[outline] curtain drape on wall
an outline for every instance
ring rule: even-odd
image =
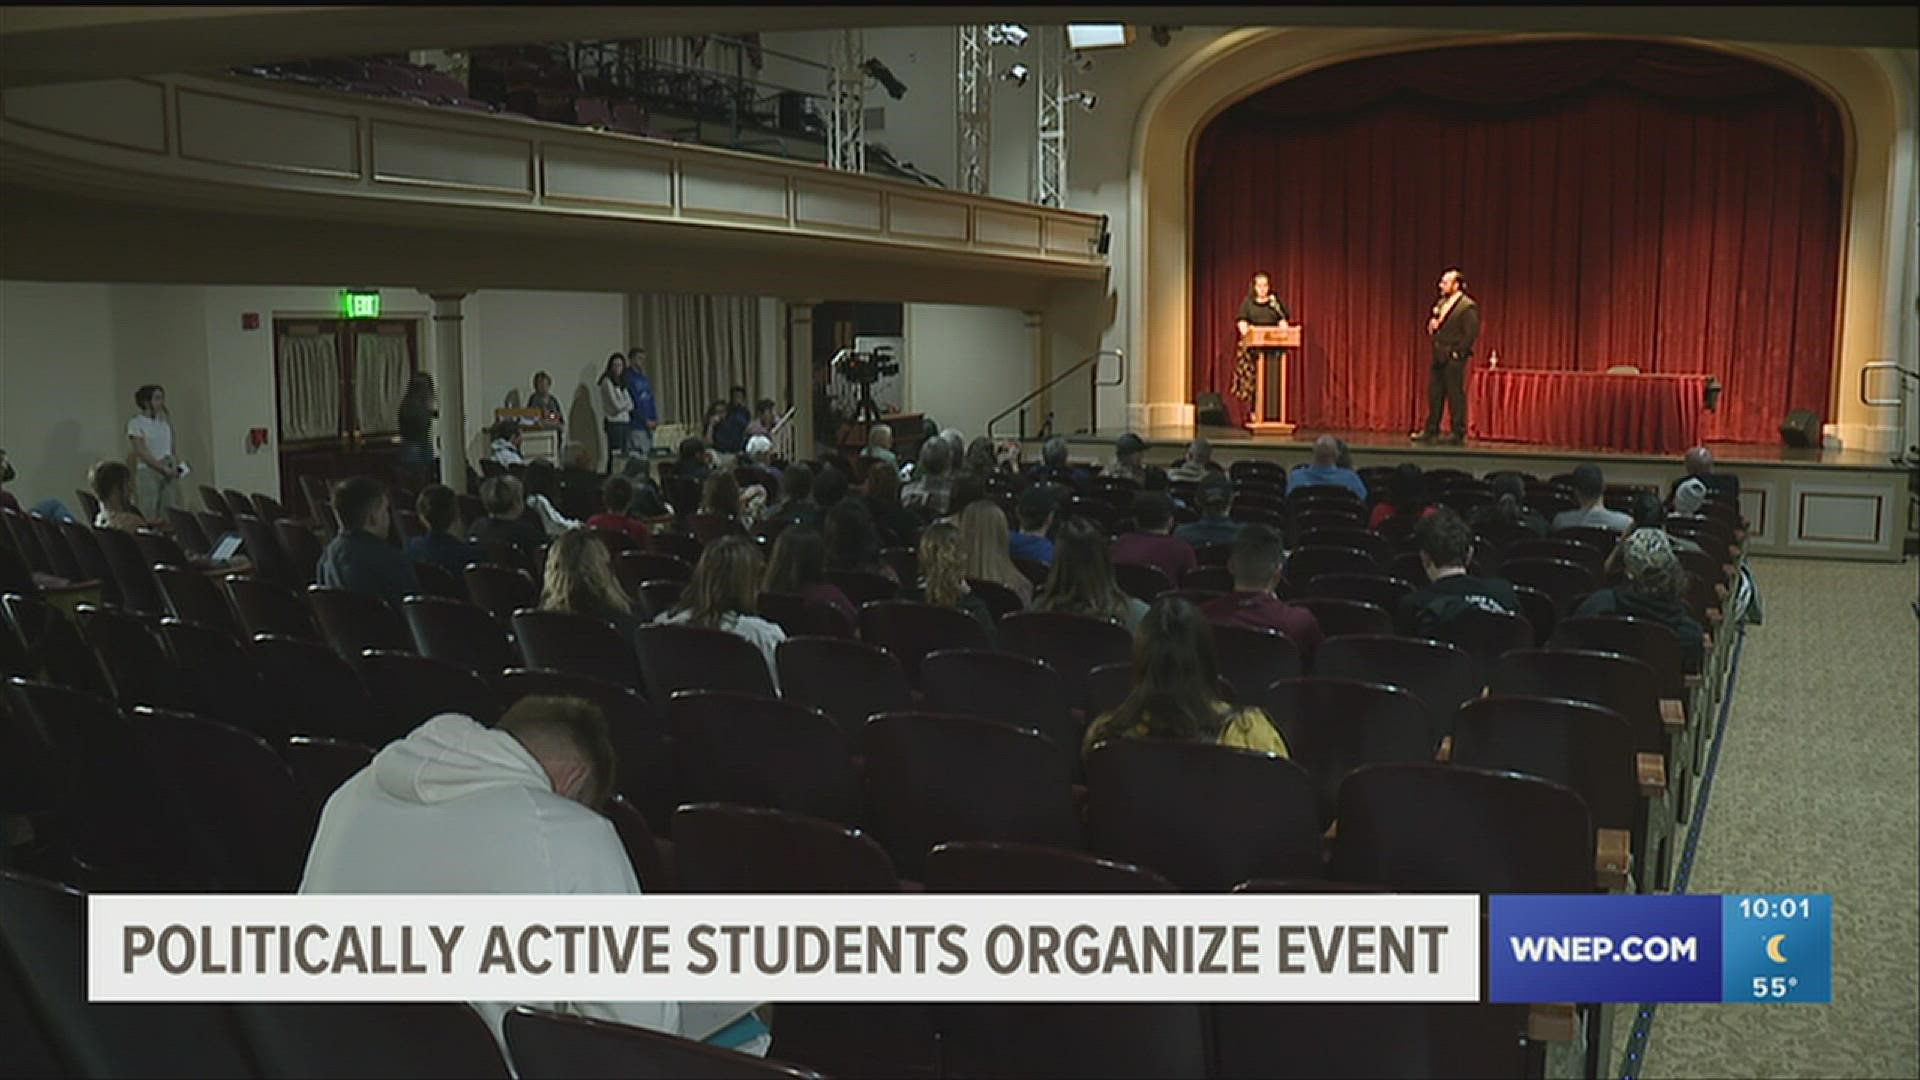
[[[689,424],[697,431],[703,423],[707,407],[715,400],[725,400],[734,384],[747,387],[750,406],[758,391],[758,368],[762,342],[757,298],[747,297],[681,295],[645,295],[640,297],[641,339],[648,352],[650,373],[661,421]]]
[[[361,433],[367,436],[398,434],[398,411],[410,375],[408,342],[404,335],[359,332],[355,334],[355,411]]]
[[[1231,383],[1236,311],[1253,271],[1266,269],[1306,335],[1291,381],[1294,421],[1307,426],[1405,432],[1425,414],[1426,324],[1440,271],[1459,265],[1483,311],[1476,364],[1498,349],[1504,367],[1591,370],[1632,363],[1645,371],[1713,374],[1726,390],[1703,432],[1708,439],[1772,441],[1788,409],[1829,410],[1839,266],[1844,137],[1836,108],[1811,87],[1765,65],[1701,50],[1630,42],[1566,42],[1443,49],[1354,61],[1290,80],[1237,104],[1211,123],[1197,142],[1194,165],[1192,389],[1226,394]],[[1245,419],[1246,405],[1227,398],[1234,423]]]
[[[339,433],[340,361],[336,336],[332,334],[283,333],[279,340],[280,441],[285,442],[334,437]]]

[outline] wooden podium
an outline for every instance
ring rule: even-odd
[[[1251,326],[1241,340],[1241,347],[1254,351],[1256,365],[1254,408],[1248,427],[1256,434],[1291,435],[1295,427],[1291,420],[1288,392],[1288,352],[1301,346],[1301,328],[1297,325],[1280,326]],[[1270,354],[1265,350],[1278,350],[1275,360],[1279,366],[1275,399],[1270,401],[1268,393],[1269,375],[1267,369]]]

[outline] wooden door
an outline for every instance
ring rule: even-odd
[[[274,325],[277,414],[282,504],[313,517],[315,509],[307,505],[300,478],[310,476],[330,481],[366,474],[391,483],[399,451],[398,406],[409,377],[419,369],[418,327],[412,320],[275,319]]]

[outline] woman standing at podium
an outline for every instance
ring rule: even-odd
[[[1290,312],[1271,290],[1270,276],[1264,272],[1256,272],[1252,278],[1249,292],[1240,307],[1237,318],[1238,339],[1244,339],[1250,327],[1286,326],[1290,320]],[[1255,382],[1259,359],[1262,354],[1270,361],[1265,365],[1269,382],[1266,398],[1270,401],[1278,401],[1279,349],[1255,349],[1239,348],[1237,356],[1231,392],[1234,397],[1252,403],[1255,399]]]

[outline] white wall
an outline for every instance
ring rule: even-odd
[[[0,281],[0,441],[19,477],[7,487],[27,508],[46,498],[58,498],[77,514],[80,510],[73,491],[85,483],[86,470],[100,459],[125,454],[125,423],[132,413],[130,397],[123,406],[116,394],[110,285],[61,285]]]
[[[903,358],[907,411],[926,414],[943,428],[955,427],[971,436],[985,434],[986,422],[1032,387],[1034,367],[1033,338],[1023,311],[959,305],[907,304],[904,313],[905,354]],[[1042,418],[1036,415],[1029,419],[1030,430],[1037,430]],[[1013,427],[1003,424],[1002,430],[1011,433]]]
[[[593,385],[611,352],[626,350],[627,340],[623,294],[514,291],[489,291],[472,294],[466,301],[467,336],[463,348],[478,351],[468,357],[469,424],[476,429],[492,418],[492,410],[503,405],[508,394],[516,389],[521,403],[532,393],[532,374],[543,369],[553,378],[553,392],[563,404],[567,418],[567,441],[583,441],[594,455],[604,454],[603,437],[593,401]]]

